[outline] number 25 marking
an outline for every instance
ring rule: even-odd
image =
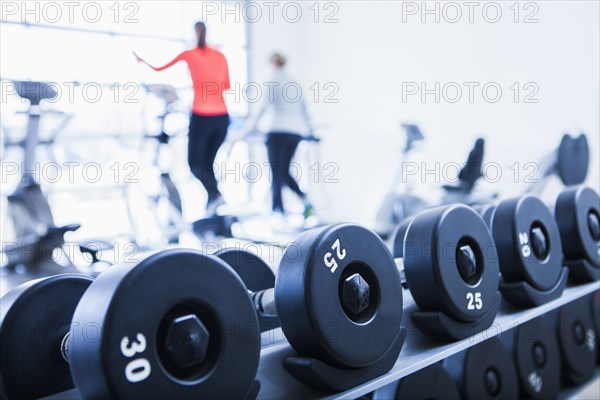
[[[483,304],[482,303],[481,294],[480,292],[472,293],[470,292],[466,294],[466,298],[468,302],[467,307],[468,310],[472,310],[476,309],[479,310],[481,309]]]
[[[333,274],[338,267],[338,263],[335,256],[331,252],[327,252],[325,255],[323,260],[325,264],[331,271]],[[346,256],[346,249],[342,248],[340,240],[336,239],[331,248],[336,254],[338,260],[343,260]]]

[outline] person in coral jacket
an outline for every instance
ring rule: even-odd
[[[224,203],[222,196],[218,188],[213,166],[214,161],[218,150],[224,141],[227,133],[229,122],[228,111],[222,93],[230,88],[230,81],[227,60],[222,53],[206,44],[206,25],[202,22],[196,22],[195,29],[197,40],[197,46],[192,49],[184,51],[167,64],[159,67],[153,66],[134,53],[138,61],[147,65],[156,71],[162,71],[181,61],[185,61],[189,69],[194,88],[194,100],[189,125],[188,164],[193,175],[200,180],[208,194],[207,208],[207,214],[211,215],[215,213],[217,207]]]

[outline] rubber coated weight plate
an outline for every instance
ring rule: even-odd
[[[414,218],[415,217],[410,217],[405,219],[398,225],[393,234],[392,245],[392,253],[394,258],[399,258],[403,257],[405,236],[408,229]]]
[[[519,392],[519,385],[514,362],[510,353],[505,346],[496,340],[488,340],[473,347],[468,350],[464,360],[464,369],[462,373],[462,387],[465,399],[517,399]]]
[[[275,287],[275,275],[271,268],[258,256],[250,252],[240,249],[224,249],[213,254],[226,262],[241,278],[248,290],[255,292]],[[258,314],[258,318],[261,332],[279,327],[279,321],[277,317],[266,317]]]
[[[350,367],[364,367],[372,364],[384,355],[399,333],[403,304],[400,277],[391,254],[379,237],[366,228],[351,224],[339,224],[304,232],[286,250],[280,263],[275,286],[276,305],[282,328],[287,338],[296,351],[304,356],[313,357],[332,364]],[[358,306],[359,313],[354,314],[350,309]]]
[[[0,331],[0,364],[1,378],[7,398],[22,399],[39,398],[67,390],[73,387],[68,364],[61,355],[61,343],[70,326],[72,316],[79,300],[92,281],[92,278],[82,275],[66,274],[27,282],[8,293],[1,299],[2,309]]]
[[[486,314],[494,305],[499,283],[499,269],[496,248],[487,225],[473,209],[463,205],[454,205],[428,210],[416,216],[407,231],[404,246],[404,266],[409,288],[417,304],[422,311],[441,311],[455,319],[466,322],[476,321]],[[462,257],[470,252],[472,263]],[[463,267],[463,273],[459,272],[459,265]]]
[[[591,305],[592,319],[594,323],[597,343],[597,347],[600,347],[600,289],[592,294],[591,299]],[[600,364],[600,348],[597,351],[598,361]]]
[[[567,381],[573,384],[579,384],[587,380],[593,375],[597,356],[596,339],[589,310],[583,303],[585,299],[572,302],[562,307],[559,312],[558,335],[559,344],[561,349],[563,371],[565,372],[564,377]]]
[[[559,228],[565,259],[571,260],[585,259],[596,267],[600,267],[599,245],[600,235],[598,224],[600,220],[600,199],[597,193],[593,190],[587,187],[580,186],[564,190],[558,197],[555,206],[555,217]]]
[[[459,389],[447,371],[438,363],[420,370],[400,380],[396,393],[395,399],[400,400],[426,399],[437,400],[447,400],[460,399]]]
[[[482,218],[489,227],[491,227],[494,214],[496,209],[496,205],[493,205],[489,204],[491,205],[486,205],[475,209],[480,214]]]
[[[214,254],[229,265],[239,276],[250,291],[255,292],[266,289],[273,288],[275,284],[275,274],[271,269],[259,256],[247,251],[239,249],[223,249]]]
[[[74,382],[84,398],[144,399],[243,398],[253,382],[257,371],[260,348],[257,317],[246,289],[237,274],[220,259],[193,250],[175,249],[153,254],[137,264],[123,264],[112,267],[97,278],[82,298],[73,316],[71,362]]]
[[[516,282],[525,281],[539,290],[548,290],[555,286],[561,273],[562,263],[562,249],[559,231],[554,218],[546,206],[539,198],[529,195],[502,201],[497,206],[492,220],[491,229],[498,253],[502,275],[506,282]]]
[[[594,323],[596,333],[599,338],[600,336],[600,290],[598,290],[592,294],[591,299],[591,303],[592,316]]]
[[[555,332],[546,322],[542,317],[525,323],[516,328],[514,342],[514,356],[523,397],[537,399],[549,399],[557,397],[560,387],[561,365],[560,352]]]

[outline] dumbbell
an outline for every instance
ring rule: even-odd
[[[462,397],[466,399],[517,399],[519,394],[519,384],[514,362],[509,351],[497,338],[489,339],[462,352],[452,356],[444,361],[445,367],[461,390]]]
[[[588,187],[576,186],[565,190],[560,193],[556,201],[554,213],[560,232],[565,261],[570,270],[570,277],[573,282],[580,283],[588,282],[600,279],[600,198],[594,190]]]
[[[545,205],[539,198],[532,195],[526,195],[521,197],[504,200],[495,205],[489,205],[480,209],[480,213],[490,228],[498,253],[500,269],[503,279],[500,285],[500,290],[506,300],[516,307],[534,307],[560,297],[567,283],[568,271],[562,264],[562,248],[559,230],[553,216]]]
[[[562,358],[562,377],[564,382],[570,385],[579,385],[591,378],[593,375],[597,358],[597,343],[591,315],[587,306],[587,299],[583,298],[569,303],[562,307],[553,317],[558,318],[557,327],[557,335]]]
[[[83,398],[196,398],[201,397],[236,398],[254,397],[259,388],[255,381],[260,351],[260,339],[257,327],[258,321],[247,291],[239,277],[220,259],[191,250],[176,249],[153,254],[139,262],[113,266],[94,280],[81,275],[59,275],[25,284],[8,293],[2,300],[3,310],[0,328],[1,372],[8,398],[36,398],[72,388],[74,383]]]
[[[260,350],[257,314],[247,289],[234,271],[220,259],[191,250],[176,249],[154,254],[137,264],[112,267],[93,282],[81,298],[73,316],[68,342],[68,358],[74,382],[84,397],[98,398],[165,397],[209,397],[242,398],[256,392],[254,382]],[[310,356],[317,359],[310,365],[347,380],[333,383],[341,387],[357,380],[371,378],[365,369],[380,375],[393,366],[401,349],[402,292],[397,290],[400,280],[393,260],[384,243],[373,233],[364,228],[346,224],[304,233],[298,240],[304,251],[292,262],[282,260],[275,289],[278,312],[283,330],[292,346],[303,356],[287,360],[288,369],[301,370]],[[267,311],[275,305],[262,291],[260,306]],[[95,340],[88,340],[90,325],[103,333]],[[355,288],[363,288],[369,284],[366,307],[355,299],[365,300],[365,291],[351,292]],[[8,336],[7,343],[16,339]]]
[[[393,235],[393,256],[402,258],[402,264],[406,278],[406,283],[420,311],[411,313],[412,321],[428,336],[441,340],[459,340],[485,329],[491,325],[497,313],[501,298],[498,292],[499,276],[498,258],[495,245],[487,226],[481,217],[472,209],[464,205],[452,205],[444,207],[427,210],[400,224]]]
[[[446,370],[442,367],[441,363],[436,363],[417,371],[405,377],[398,381],[388,385],[373,392],[372,396],[372,400],[387,400],[391,399],[400,400],[416,400],[421,399],[442,400],[456,400],[460,399],[460,395],[458,387]]]
[[[400,325],[402,316],[402,294],[399,274],[391,254],[379,237],[369,230],[355,224],[339,224],[305,231],[294,240],[294,245],[287,247],[280,262],[274,288],[252,293],[251,296],[260,317],[278,318],[284,334],[292,346],[302,357],[285,359],[285,367],[293,374],[310,385],[340,390],[354,386],[359,378],[364,381],[368,376],[374,377],[388,371],[396,361],[404,339]],[[236,271],[247,270],[264,263],[255,255],[237,249],[226,254],[218,253]],[[316,382],[310,379],[310,375],[321,374],[320,369],[336,379]],[[253,265],[241,266],[245,261]]]
[[[383,335],[379,353],[389,346],[390,337],[398,333],[402,312],[402,293],[398,290],[400,279],[395,263],[385,245],[373,232],[358,225],[350,224],[339,224],[309,230],[299,235],[294,241],[294,246],[288,246],[280,262],[274,288],[251,293],[257,312],[262,316],[277,317],[288,340],[299,353],[316,355],[333,352],[322,347],[327,342],[324,335],[353,333],[349,336],[359,335],[361,339],[356,343],[363,343],[373,341],[369,334]],[[339,355],[329,357],[330,364],[360,367],[369,364],[373,359],[373,355],[367,356],[373,349],[358,349],[347,343],[327,344],[339,350]],[[250,263],[244,267],[250,272],[255,266],[264,265],[257,268],[262,271],[267,264],[254,254],[240,250],[216,252],[234,271],[241,271],[244,263]]]
[[[542,316],[522,324],[514,329],[502,333],[500,337],[503,343],[511,352],[514,358],[520,389],[520,398],[543,399],[551,399],[556,398],[560,389],[561,367],[560,349],[554,328],[547,319]]]

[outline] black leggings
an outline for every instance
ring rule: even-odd
[[[188,162],[191,171],[194,176],[201,181],[208,194],[208,200],[211,201],[222,195],[218,188],[213,166],[216,155],[218,150],[224,141],[226,136],[229,123],[229,118],[228,114],[212,116],[202,116],[192,113],[189,125]]]
[[[291,161],[298,145],[302,139],[300,135],[282,132],[270,132],[267,136],[266,142],[268,153],[269,162],[272,173],[273,180],[272,185],[272,206],[273,210],[283,212],[282,189],[285,184],[303,200],[305,195],[289,172]]]

